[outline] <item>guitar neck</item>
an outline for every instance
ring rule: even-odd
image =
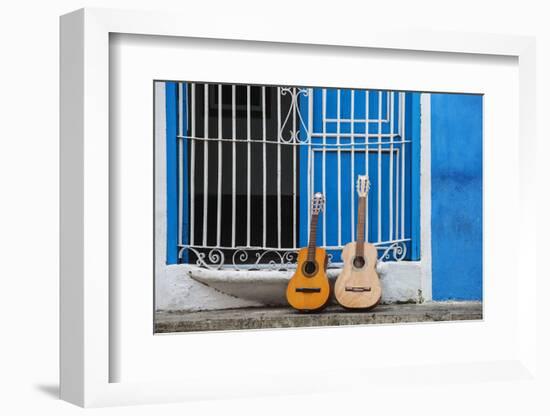
[[[317,224],[318,220],[318,214],[312,214],[310,228],[310,232],[308,248],[308,261],[313,261],[315,257],[316,245]]]
[[[356,251],[356,256],[360,256],[364,253],[365,233],[365,225],[366,197],[359,197],[358,210],[357,230]]]

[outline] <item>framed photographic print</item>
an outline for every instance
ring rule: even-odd
[[[155,286],[155,332],[173,332],[380,323],[482,319],[482,94],[450,94],[379,90],[170,81],[155,81]],[[460,141],[461,151],[454,150]]]
[[[534,42],[531,38],[474,34],[426,33],[391,27],[354,28],[338,22],[339,33],[327,34],[320,25],[305,21],[294,33],[269,24],[251,27],[246,36],[233,34],[232,27],[245,21],[223,22],[213,27],[177,14],[84,9],[61,18],[61,250],[61,394],[63,399],[84,406],[191,400],[201,398],[364,390],[365,386],[384,396],[384,383],[416,384],[531,379],[534,366],[535,330],[530,320],[535,314],[536,273],[523,261],[520,286],[519,263],[529,257],[536,218],[522,213],[534,211],[528,179],[533,166]],[[512,240],[519,242],[505,263],[498,259]]]

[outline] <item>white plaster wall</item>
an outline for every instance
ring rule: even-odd
[[[157,304],[157,310],[202,310],[234,308],[256,306],[279,306],[287,304],[285,294],[288,282],[294,271],[260,271],[210,270],[194,266],[182,265],[169,265],[162,273],[162,284],[157,291],[158,299],[163,303]],[[379,263],[378,269],[383,289],[382,303],[405,302],[420,302],[425,299],[419,291],[422,279],[422,268],[420,262],[391,262]],[[328,269],[329,278],[333,284],[340,271],[340,269]]]
[[[190,311],[250,307],[267,305],[276,306],[286,304],[285,293],[286,286],[293,272],[289,271],[242,271],[226,270],[214,271],[194,266],[182,265],[166,265],[157,269],[156,300],[156,310],[186,310]],[[422,262],[389,262],[380,264],[378,269],[383,289],[382,303],[405,302],[420,302],[428,300],[422,290],[423,272]],[[335,280],[340,271],[339,269],[329,269],[328,274],[331,281]]]
[[[421,254],[421,288],[423,300],[432,300],[432,249],[431,226],[431,122],[431,93],[423,93],[421,96],[420,108],[421,116],[421,142],[420,155],[421,161],[420,176],[421,174],[420,183],[421,188],[420,201],[421,206],[420,210],[421,220],[420,218],[421,244],[420,248]]]
[[[204,284],[240,298],[256,302],[265,305],[286,305],[286,287],[295,270],[281,271],[261,271],[209,270],[202,268],[192,267],[185,270],[181,269],[180,274],[186,273],[189,277]],[[387,263],[378,263],[378,269],[382,286],[382,303],[403,302],[421,302],[421,295],[418,290],[421,283],[421,274],[422,270],[419,262],[391,262]],[[341,270],[334,268],[327,271],[329,279],[333,285]]]
[[[190,277],[188,273],[188,267],[183,265],[165,265],[164,270],[157,274],[156,297],[156,310],[185,310],[189,311],[219,309],[237,308],[257,306],[262,306],[262,303],[249,300],[229,295],[206,285]]]

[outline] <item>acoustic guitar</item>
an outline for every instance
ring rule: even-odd
[[[342,254],[342,258],[344,266],[336,281],[334,290],[337,302],[343,307],[353,309],[368,309],[377,305],[381,299],[382,291],[380,280],[376,270],[377,256],[377,250],[375,246],[365,242],[365,212],[366,198],[370,185],[368,177],[359,175],[357,182],[357,192],[359,197],[358,210],[357,233],[357,241],[348,243],[343,249]]]
[[[325,199],[322,193],[316,193],[313,198],[311,210],[312,214],[311,219],[309,242],[308,247],[300,249],[298,253],[297,266],[296,271],[290,280],[287,287],[286,296],[288,303],[295,309],[306,312],[319,310],[325,306],[329,299],[330,291],[330,287],[326,272],[328,258],[325,250],[316,246],[316,241],[318,217],[324,206]]]

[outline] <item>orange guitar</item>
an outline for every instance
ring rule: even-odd
[[[365,242],[364,234],[365,226],[365,210],[366,198],[370,185],[369,181],[367,176],[359,176],[357,183],[357,190],[359,197],[357,232],[357,241],[348,243],[343,249],[342,254],[342,259],[344,263],[343,269],[336,281],[334,290],[336,299],[340,305],[346,308],[357,309],[366,309],[374,307],[379,303],[382,293],[382,289],[378,275],[376,271],[377,255],[377,250],[375,246]]]
[[[313,311],[321,309],[327,304],[330,293],[330,287],[326,272],[328,258],[326,252],[323,248],[316,247],[316,238],[318,217],[323,208],[325,202],[324,197],[321,193],[316,193],[312,201],[312,212],[309,241],[308,247],[300,249],[298,253],[297,268],[295,273],[290,280],[287,287],[286,295],[288,303],[294,308],[301,311]]]

